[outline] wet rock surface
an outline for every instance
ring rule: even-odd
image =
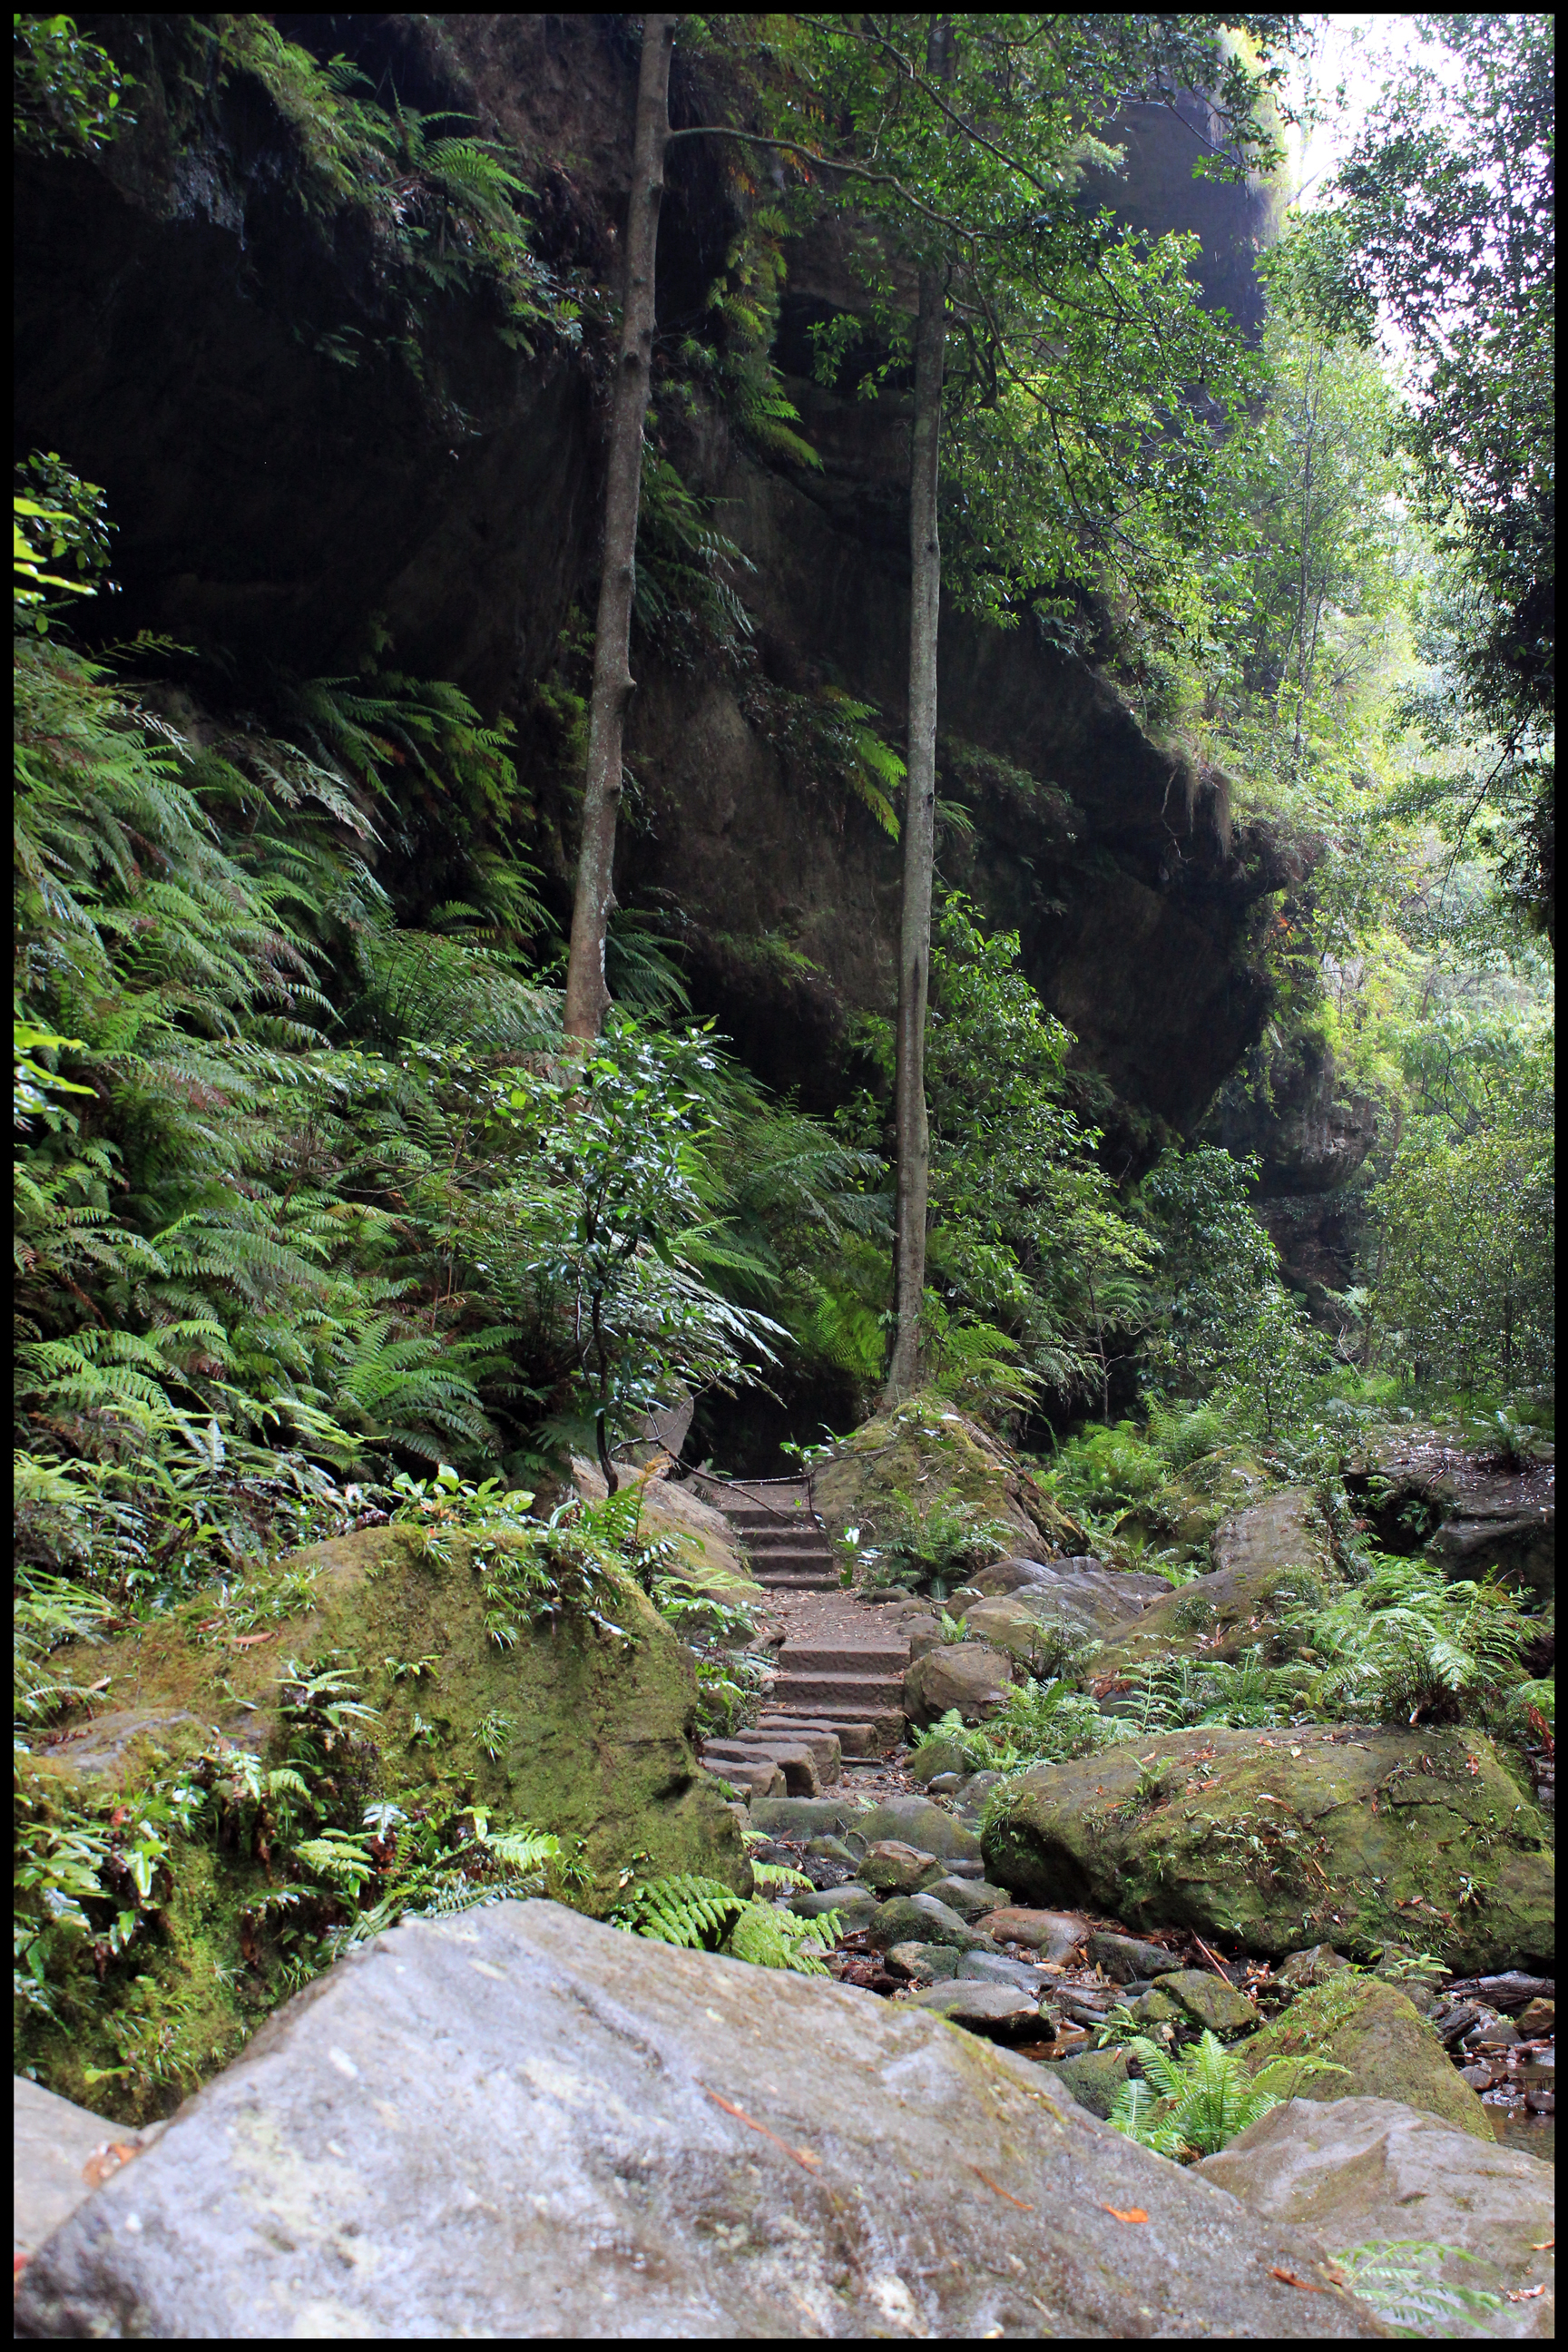
[[[506,1904],[452,1920],[404,1924],[279,2011],[239,2061],[183,2108],[156,2146],[100,2189],[39,2251],[20,2283],[17,2326],[27,2336],[883,2336],[1085,2335],[1380,2336],[1381,2323],[1335,2286],[1313,2236],[1258,2216],[1227,2192],[1164,2163],[1099,2124],[1019,2057],[901,2003],[696,1953],[650,1947],[545,1904]]]
[[[1226,2189],[1260,2214],[1310,2229],[1331,2251],[1414,2236],[1459,2250],[1441,2263],[1437,2274],[1450,2284],[1493,2291],[1503,2298],[1500,2309],[1476,2323],[1478,2332],[1493,2337],[1549,2336],[1554,2334],[1553,2183],[1551,2171],[1532,2158],[1492,2147],[1479,2149],[1473,2137],[1387,2097],[1357,2095],[1316,2105],[1294,2100],[1267,2113],[1223,2150],[1194,2167],[1195,2173]]]

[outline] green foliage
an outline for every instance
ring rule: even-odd
[[[755,569],[735,542],[712,527],[713,502],[691,493],[670,460],[658,454],[651,439],[644,448],[638,522],[634,613],[638,626],[667,658],[687,667],[703,654],[737,661],[753,635],[752,621],[731,577]]]
[[[1346,205],[1346,301],[1364,317],[1374,299],[1384,306],[1412,352],[1412,386],[1395,436],[1413,463],[1417,496],[1448,563],[1461,625],[1449,633],[1447,667],[1458,695],[1419,700],[1414,712],[1434,747],[1459,744],[1466,755],[1453,794],[1468,824],[1488,800],[1500,811],[1510,834],[1505,885],[1531,924],[1551,932],[1553,866],[1554,446],[1553,55],[1544,20],[1530,16],[1457,16],[1433,20],[1453,71],[1447,81],[1420,63],[1394,79],[1339,176]]]
[[[238,1915],[239,1943],[248,1965],[271,1978],[279,1997],[405,1916],[424,1916],[547,1890],[568,1899],[582,1883],[582,1868],[556,1837],[525,1823],[492,1826],[482,1809],[396,1803],[377,1793],[384,1767],[364,1731],[373,1721],[348,1664],[289,1660],[279,1677],[289,1760],[275,1766],[226,1742],[157,1772],[132,1792],[19,1780],[16,1990],[25,2013],[74,2033],[110,2034],[122,2063],[108,2071],[139,2098],[171,2078],[188,2084],[203,2073],[177,2021],[170,2034],[143,2039],[139,1990],[153,1987],[153,1945],[177,1886],[191,1877],[198,1850],[232,1873],[255,1873],[256,1899]]]
[[[1518,1055],[1508,1096],[1471,1116],[1457,1137],[1434,1119],[1411,1125],[1392,1169],[1370,1198],[1368,1349],[1384,1361],[1407,1366],[1415,1381],[1471,1391],[1550,1381],[1554,1365],[1554,1141],[1552,1034],[1548,1029]]]
[[[985,1512],[980,1505],[942,1493],[922,1496],[897,1487],[877,1504],[877,1548],[864,1552],[872,1584],[934,1587],[962,1581],[965,1574],[1010,1551],[1017,1537],[1015,1528]]]
[[[1519,1601],[1494,1578],[1449,1583],[1433,1562],[1375,1557],[1367,1576],[1324,1608],[1306,1612],[1296,1621],[1316,1671],[1308,1694],[1315,1712],[1366,1720],[1492,1723],[1518,1673],[1523,1630]]]
[[[593,1054],[554,1072],[521,1076],[490,1110],[490,1129],[530,1139],[564,1214],[539,1272],[575,1303],[578,1393],[592,1413],[595,1445],[611,1493],[619,1483],[610,1454],[611,1436],[675,1386],[731,1385],[752,1373],[742,1350],[769,1361],[779,1327],[769,1318],[730,1304],[700,1278],[698,1265],[721,1255],[705,1231],[702,1146],[714,1130],[703,1099],[716,1067],[701,1034],[681,1041],[654,1039],[626,1014],[615,1014]]]
[[[1439,2276],[1440,2265],[1451,2261],[1473,2262],[1479,2258],[1465,2250],[1438,2242],[1408,2241],[1370,2241],[1335,2254],[1335,2260],[1347,2289],[1373,2307],[1397,2335],[1423,2339],[1457,2333],[1489,2333],[1483,2324],[1489,2315],[1502,2310],[1502,2298],[1495,2293],[1448,2283]]]
[[[744,707],[752,723],[764,730],[786,759],[795,788],[816,793],[830,785],[840,800],[857,802],[891,839],[899,836],[896,800],[905,780],[904,761],[878,731],[881,714],[834,685],[824,685],[811,694],[794,692],[758,677],[748,683]]]
[[[94,593],[110,560],[108,520],[102,489],[72,475],[55,453],[34,453],[17,470],[19,488],[14,494],[14,625],[44,636],[65,608],[58,597],[51,601],[43,593],[50,587],[76,595]],[[58,567],[69,566],[69,575]]]
[[[637,1882],[609,1915],[609,1923],[632,1933],[686,1948],[721,1952],[754,1965],[819,1977],[827,1973],[824,1954],[838,1937],[840,1924],[837,1913],[809,1921],[764,1903],[738,1896],[720,1882],[696,1875]]]
[[[1139,1735],[1139,1727],[1104,1713],[1092,1697],[1072,1687],[1073,1675],[1088,1665],[1090,1645],[1081,1645],[1077,1658],[1064,1661],[1065,1673],[1052,1679],[1029,1675],[1009,1687],[1005,1706],[980,1726],[967,1728],[956,1710],[952,1710],[921,1736],[923,1741],[954,1741],[960,1745],[968,1769],[1014,1774],[1037,1764],[1064,1762]]]
[[[1233,1665],[1224,1660],[1184,1658],[1150,1663],[1131,1669],[1120,1678],[1127,1686],[1116,1694],[1115,1705],[1138,1736],[1199,1726],[1271,1729],[1289,1723],[1304,1706],[1299,1676],[1265,1668],[1256,1650]]]
[[[1091,1157],[1097,1133],[1083,1127],[1065,1103],[1069,1034],[1045,1011],[1021,970],[1018,934],[984,935],[967,901],[954,893],[942,904],[933,943],[927,1076],[931,1137],[931,1195],[934,1214],[927,1257],[952,1320],[931,1318],[933,1369],[942,1381],[955,1346],[992,1359],[983,1384],[994,1407],[1017,1409],[1036,1379],[1066,1391],[1105,1391],[1112,1367],[1141,1317],[1148,1247]]]
[[[710,386],[741,430],[765,457],[811,470],[820,470],[821,459],[799,429],[801,419],[772,360],[786,267],[784,243],[800,226],[797,200],[786,195],[784,202],[754,202],[758,187],[742,167],[731,165],[731,193],[744,218],[727,252],[722,270],[709,289],[706,307],[712,341],[689,334],[679,348],[675,393],[692,407],[694,385]]]
[[[539,329],[572,343],[580,336],[579,305],[531,249],[521,212],[530,194],[497,142],[475,136],[466,116],[422,113],[392,90],[384,104],[364,74],[340,54],[323,64],[258,15],[153,20],[149,63],[157,68],[172,122],[178,133],[191,131],[197,109],[242,76],[260,84],[292,135],[298,158],[289,188],[308,216],[325,226],[345,212],[354,213],[402,275],[411,298],[402,320],[403,333],[387,339],[416,373],[421,371],[419,303],[433,295],[478,291],[489,296],[501,341],[530,353]],[[359,354],[330,332],[315,344],[329,358],[352,366]]]
[[[122,102],[131,85],[99,43],[81,36],[72,17],[16,13],[14,16],[14,133],[18,151],[57,157],[94,152],[135,119]]]
[[[1145,2035],[1135,2036],[1129,2046],[1142,2070],[1143,2080],[1130,2080],[1118,2094],[1109,2118],[1112,2127],[1162,2155],[1186,2163],[1217,2152],[1263,2114],[1290,2096],[1300,2081],[1314,2074],[1347,2072],[1324,2061],[1281,2061],[1250,2079],[1239,2054],[1226,2051],[1212,2032],[1205,2031],[1198,2041],[1180,2052],[1167,2052]],[[1281,2084],[1272,2092],[1265,2084],[1270,2075]]]

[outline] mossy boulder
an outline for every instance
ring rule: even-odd
[[[1108,1912],[1136,1927],[1185,1925],[1274,1958],[1324,1940],[1355,1952],[1416,1935],[1456,1972],[1473,1973],[1550,1963],[1554,1946],[1552,1863],[1546,1820],[1520,1792],[1487,1737],[1472,1731],[1313,1726],[1295,1731],[1194,1730],[1122,1744],[1089,1758],[1029,1769],[993,1800],[983,1837],[988,1874],[1029,1904]]]
[[[1290,1490],[1264,1499],[1226,1518],[1214,1538],[1212,1571],[1155,1601],[1131,1628],[1108,1639],[1100,1671],[1170,1655],[1197,1654],[1233,1661],[1247,1650],[1261,1644],[1267,1664],[1292,1655],[1294,1644],[1283,1621],[1300,1607],[1317,1605],[1339,1587],[1324,1529],[1310,1496]]]
[[[1163,1992],[1176,2002],[1191,2022],[1226,2040],[1260,2022],[1255,2003],[1240,1991],[1207,1970],[1187,1969],[1170,1972],[1157,1979],[1152,1990]]]
[[[585,1624],[560,1622],[501,1649],[486,1633],[473,1537],[456,1533],[431,1547],[411,1528],[363,1530],[289,1556],[276,1573],[298,1588],[303,1606],[274,1627],[234,1635],[214,1593],[106,1643],[58,1654],[86,1683],[110,1679],[106,1700],[120,1727],[107,1738],[104,1720],[86,1724],[38,1755],[43,1769],[134,1786],[159,1755],[174,1760],[211,1745],[214,1733],[281,1760],[280,1672],[286,1660],[333,1664],[375,1716],[362,1727],[379,1751],[379,1772],[387,1795],[450,1786],[495,1814],[530,1821],[584,1847],[588,1867],[607,1889],[631,1853],[645,1852],[658,1871],[711,1870],[741,1883],[739,1826],[695,1766],[696,1687],[690,1654],[629,1579],[615,1593],[624,1643]],[[515,1536],[485,1531],[485,1548],[514,1549]]]
[[[695,1683],[689,1654],[629,1579],[614,1594],[624,1642],[579,1623],[529,1633],[504,1650],[487,1636],[473,1538],[457,1534],[433,1549],[413,1528],[364,1530],[296,1554],[224,1595],[216,1590],[111,1640],[58,1652],[56,1664],[83,1686],[105,1683],[102,1716],[68,1718],[16,1760],[21,1842],[44,1851],[79,1824],[106,1822],[112,1804],[175,1782],[181,1764],[228,1747],[281,1765],[290,1741],[279,1683],[287,1662],[340,1673],[355,1703],[375,1710],[328,1759],[337,1818],[357,1827],[363,1806],[385,1800],[405,1815],[448,1822],[459,1844],[482,1810],[496,1832],[524,1822],[556,1833],[589,1873],[577,1901],[602,1909],[614,1898],[619,1870],[639,1853],[651,1873],[702,1872],[748,1892],[751,1878],[736,1817],[695,1765]],[[278,1911],[274,1898],[290,1874],[284,1843],[226,1843],[169,1830],[155,1914],[121,1958],[83,1935],[56,1946],[49,1988],[55,2016],[34,2005],[23,2012],[23,2054],[48,2087],[124,2122],[157,2115],[232,2055],[293,1983],[291,1955],[328,1923],[318,1904]],[[519,1539],[486,1531],[486,1547]]]
[[[954,1710],[965,1723],[974,1724],[996,1713],[1006,1704],[1013,1665],[1007,1654],[978,1641],[942,1645],[915,1659],[905,1674],[902,1693],[903,1710],[910,1722],[917,1727],[934,1724]]]
[[[939,1399],[921,1395],[856,1430],[814,1474],[813,1496],[817,1513],[836,1537],[855,1525],[867,1541],[900,1496],[964,1503],[1015,1531],[1021,1551],[1044,1547],[1047,1553],[1081,1553],[1086,1548],[1082,1531],[1041,1488],[1022,1463],[984,1427]]]
[[[1329,2102],[1364,2095],[1392,2100],[1437,2116],[1492,2147],[1495,2141],[1482,2100],[1462,2079],[1436,2035],[1409,2000],[1394,1987],[1348,1969],[1300,1993],[1283,2014],[1260,2032],[1234,2045],[1236,2053],[1252,2074],[1279,2060],[1325,2060],[1347,2071],[1306,2074],[1293,2085],[1278,2077],[1269,2086],[1311,2102]]]

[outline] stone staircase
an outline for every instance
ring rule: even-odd
[[[704,1761],[725,1779],[752,1794],[812,1794],[841,1779],[843,1759],[873,1759],[892,1750],[903,1737],[902,1679],[909,1663],[908,1637],[880,1624],[867,1610],[868,1631],[787,1641],[778,1654],[779,1679],[756,1729],[704,1743]],[[747,1549],[753,1576],[772,1595],[839,1592],[838,1565],[804,1481],[726,1481],[699,1475],[692,1481],[703,1499],[721,1508]]]

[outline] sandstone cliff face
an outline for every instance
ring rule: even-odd
[[[258,80],[238,75],[172,139],[149,75],[135,136],[95,162],[24,167],[17,446],[51,448],[106,490],[117,525],[115,635],[142,627],[309,676],[348,670],[379,622],[406,671],[454,678],[486,710],[520,719],[526,785],[552,814],[542,747],[528,716],[576,599],[592,610],[602,427],[603,332],[591,322],[577,351],[541,335],[533,355],[506,348],[478,297],[428,293],[417,311],[351,211],[314,217],[300,205],[296,137]],[[757,624],[752,668],[643,663],[627,747],[640,809],[622,841],[622,897],[660,893],[684,922],[694,994],[767,1076],[820,1106],[842,1089],[857,1012],[891,1009],[899,853],[862,808],[815,788],[771,724],[769,688],[801,695],[832,686],[874,706],[891,741],[904,723],[904,420],[899,397],[858,404],[791,379],[823,471],[763,461],[710,412],[674,456],[755,567],[743,584]],[[941,687],[944,795],[966,805],[975,831],[949,844],[942,869],[996,920],[1020,929],[1027,970],[1114,1097],[1110,1124],[1129,1161],[1148,1155],[1167,1129],[1190,1129],[1266,1020],[1269,988],[1254,945],[1264,897],[1299,877],[1265,835],[1230,829],[1222,790],[1148,740],[1106,679],[1025,625],[1006,634],[944,615]],[[322,57],[342,48],[421,108],[461,107],[517,149],[538,195],[537,241],[551,260],[612,276],[636,74],[636,39],[616,17],[290,17],[276,21]],[[660,324],[670,337],[693,329],[737,219],[712,158],[697,140],[675,147],[659,251]],[[821,310],[837,292],[829,240],[802,246],[780,345],[792,357],[803,304]],[[570,805],[558,797],[540,851],[563,908],[569,878]],[[144,74],[147,19],[84,19]],[[701,91],[678,70],[676,120],[700,120]]]
[[[1378,1101],[1340,1070],[1331,1051],[1310,1038],[1296,1035],[1245,1076],[1238,1071],[1225,1084],[1206,1130],[1238,1158],[1256,1154],[1260,1166],[1257,1209],[1279,1248],[1287,1281],[1305,1294],[1315,1315],[1332,1324],[1345,1319],[1324,1293],[1344,1290],[1352,1281],[1363,1229],[1374,1148],[1398,1139],[1384,1134]]]

